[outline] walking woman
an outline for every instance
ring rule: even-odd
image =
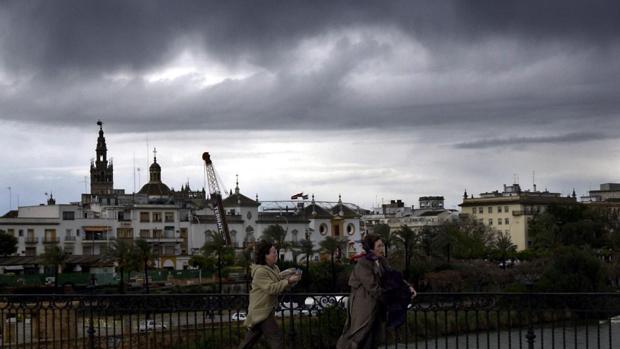
[[[251,265],[252,285],[249,297],[249,304],[247,317],[243,325],[248,328],[246,335],[239,348],[242,349],[253,347],[263,334],[272,349],[276,349],[283,348],[283,334],[275,319],[275,311],[278,301],[278,295],[286,289],[300,280],[301,274],[293,274],[285,278],[281,278],[279,269],[276,264],[278,257],[276,248],[273,243],[266,241],[261,241],[256,245],[255,256],[255,264]]]
[[[385,291],[382,280],[384,273],[390,270],[386,259],[384,242],[377,235],[367,234],[361,243],[365,253],[358,258],[348,282],[351,289],[347,318],[342,334],[337,343],[337,349],[366,349],[377,348],[381,329],[381,322],[385,319],[386,307],[381,301]],[[415,290],[407,285],[406,290],[415,296]]]

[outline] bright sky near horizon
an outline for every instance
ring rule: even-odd
[[[103,121],[109,156],[114,159],[115,187],[131,192],[147,181],[154,146],[165,184],[178,189],[188,181],[193,189],[204,186],[201,153],[209,150],[226,187],[233,188],[237,173],[243,194],[267,200],[286,199],[298,192],[315,194],[318,200],[336,201],[341,193],[343,200],[369,208],[391,199],[401,199],[411,206],[423,195],[444,195],[447,208],[456,208],[465,189],[472,194],[500,189],[516,179],[525,189],[532,187],[534,170],[538,189],[582,195],[606,182],[620,182],[618,171],[620,153],[620,3],[616,1],[440,1],[260,1],[71,1],[61,3],[44,1],[2,1],[0,7],[0,214],[18,205],[41,204],[52,191],[60,204],[79,200],[95,149],[99,118]]]

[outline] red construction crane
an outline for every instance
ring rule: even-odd
[[[207,180],[212,204],[215,211],[216,221],[219,233],[223,236],[228,246],[232,245],[223,205],[221,192],[219,186],[216,176],[212,161],[208,152],[204,152],[202,157],[206,164]]]

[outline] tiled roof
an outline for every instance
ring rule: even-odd
[[[258,207],[260,204],[253,200],[240,193],[234,193],[228,196],[223,202],[224,207]]]
[[[304,214],[307,219],[317,218],[318,219],[330,219],[333,217],[331,213],[322,207],[318,205],[314,204],[315,205],[311,204],[310,205],[304,208]],[[315,211],[317,215],[312,215],[313,211]]]
[[[339,216],[341,209],[343,214],[341,218],[356,218],[360,216],[354,211],[350,208],[345,205],[339,204],[337,204],[331,208],[331,213],[335,216]]]

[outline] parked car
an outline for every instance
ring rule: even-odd
[[[165,323],[161,322],[157,322],[154,320],[143,320],[145,321],[140,321],[139,326],[138,328],[139,332],[144,332],[156,330],[163,330],[167,329],[167,325]]]
[[[247,313],[242,311],[238,312],[236,312],[232,314],[231,319],[233,321],[243,321],[246,319],[247,315]]]

